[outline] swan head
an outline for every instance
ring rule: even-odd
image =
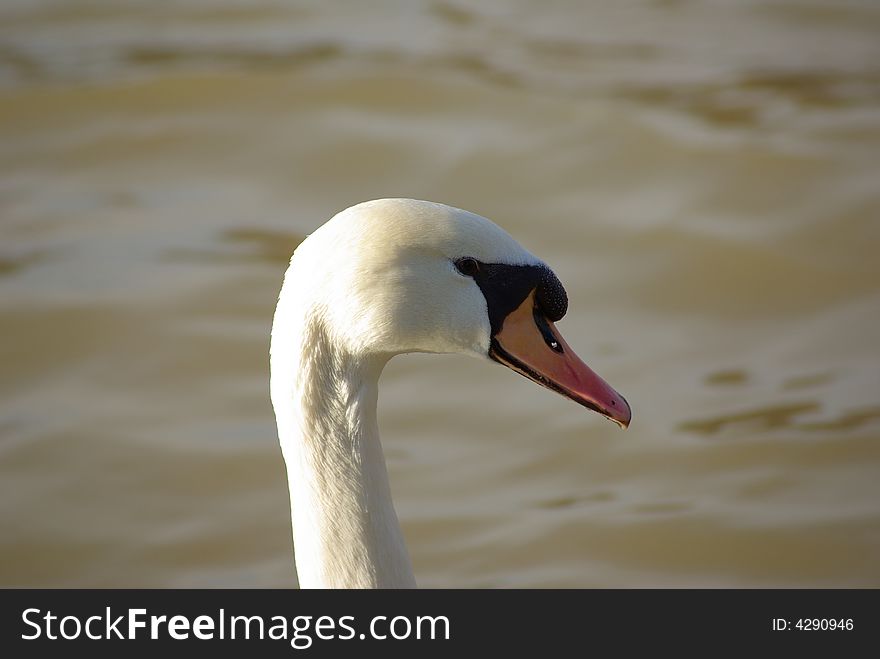
[[[473,213],[437,203],[408,199],[382,199],[362,203],[340,212],[302,242],[292,257],[277,311],[284,314],[284,302],[303,311],[311,322],[318,322],[338,349],[357,357],[386,359],[406,352],[460,353],[493,360],[597,412],[626,428],[632,416],[627,401],[580,360],[553,324],[564,316],[568,304],[565,290],[551,269],[490,220]]]

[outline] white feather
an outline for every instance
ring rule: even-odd
[[[483,217],[441,204],[405,199],[384,199],[359,204],[336,215],[307,238],[295,251],[284,279],[274,319],[271,340],[271,394],[289,481],[296,566],[301,587],[415,587],[415,579],[392,501],[376,420],[378,380],[385,363],[394,355],[409,352],[463,353],[486,358],[490,331],[485,298],[473,280],[458,273],[452,261],[465,255],[488,263],[533,264],[541,263],[503,230]]]

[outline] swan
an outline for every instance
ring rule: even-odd
[[[270,393],[289,484],[295,563],[301,588],[405,588],[417,586],[393,503],[377,425],[378,380],[385,364],[395,355],[412,352],[461,353],[496,362],[603,415],[625,429],[632,417],[627,401],[581,361],[553,325],[565,314],[568,302],[565,289],[549,267],[518,244],[508,233],[484,217],[439,203],[409,199],[379,199],[358,204],[337,214],[307,237],[295,250],[283,280],[273,321],[270,345]]]

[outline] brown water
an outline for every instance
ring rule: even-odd
[[[413,356],[394,359],[382,380],[381,423],[394,494],[420,583],[425,586],[880,586],[880,49],[880,4],[867,1],[479,2],[479,10],[455,2],[302,3],[296,2],[1,1],[0,15],[0,586],[294,586],[285,476],[267,393],[267,339],[285,261],[299,240],[335,212],[360,200],[385,196],[419,196],[467,208],[492,218],[553,266],[569,290],[572,310],[560,326],[573,347],[632,402],[635,420],[628,433],[507,371],[462,357]]]

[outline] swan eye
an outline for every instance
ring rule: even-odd
[[[473,277],[480,271],[480,263],[473,258],[466,257],[455,260],[455,265],[458,271],[462,274],[469,277]]]

